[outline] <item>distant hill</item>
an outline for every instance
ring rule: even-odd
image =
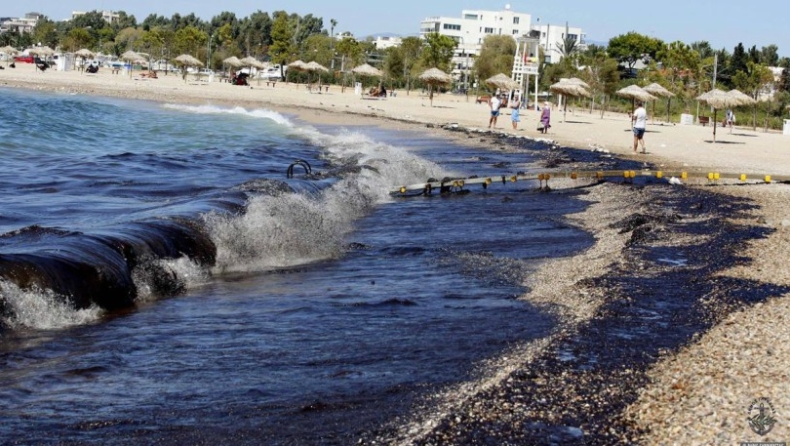
[[[586,44],[591,45],[593,44],[598,46],[602,46],[604,47],[608,46],[608,41],[604,41],[589,39],[588,38],[585,42]]]

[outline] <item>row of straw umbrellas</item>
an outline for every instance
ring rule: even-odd
[[[726,92],[714,89],[704,94],[700,95],[696,99],[707,104],[713,108],[713,139],[715,143],[717,122],[716,116],[719,109],[729,108],[753,104],[757,101],[736,89]],[[656,82],[645,87],[634,85],[626,87],[616,92],[619,96],[632,99],[632,107],[635,101],[652,102],[655,111],[655,101],[660,97],[667,97],[667,121],[669,121],[670,99],[676,95]],[[590,97],[589,85],[577,78],[562,79],[550,87],[550,91],[572,97]],[[565,109],[567,112],[567,101]]]

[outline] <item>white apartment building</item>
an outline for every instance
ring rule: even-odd
[[[111,24],[116,23],[120,21],[120,15],[112,11],[101,11],[102,18],[107,22]],[[82,15],[84,15],[88,12],[82,11],[72,11],[72,19]]]
[[[43,15],[39,13],[32,12],[27,14],[22,18],[7,18],[0,22],[0,33],[11,31],[11,32],[28,33],[32,32],[38,21]]]
[[[585,41],[586,37],[581,28],[575,27],[566,27],[566,25],[536,25],[531,26],[532,30],[540,34],[533,33],[540,41],[540,45],[543,49],[545,54],[545,62],[550,63],[558,63],[562,58],[562,47],[567,32],[570,37],[578,43],[576,47],[579,51],[583,51],[586,47]]]
[[[420,31],[420,36],[424,38],[428,34],[437,33],[451,37],[459,43],[453,58],[454,73],[458,74],[464,71],[473,64],[473,57],[479,55],[483,40],[487,37],[493,35],[509,35],[515,38],[530,31],[531,15],[512,11],[509,4],[501,11],[463,10],[460,18],[442,17],[429,17],[421,22]]]
[[[562,54],[555,50],[564,37],[566,26],[542,25],[531,26],[531,14],[513,12],[509,4],[500,11],[470,10],[463,10],[460,18],[454,17],[429,17],[422,21],[420,27],[420,36],[424,38],[428,34],[435,32],[453,38],[458,44],[452,61],[454,74],[459,75],[473,66],[474,57],[479,56],[484,38],[493,35],[508,35],[516,39],[523,36],[540,36],[540,44],[544,49],[547,62],[555,63],[562,59]],[[575,36],[579,39],[579,44],[583,43],[584,35],[580,28],[569,28],[568,34]]]
[[[402,43],[402,38],[398,37],[384,36],[377,36],[374,41],[374,44],[377,50],[385,50],[392,47],[399,47]]]

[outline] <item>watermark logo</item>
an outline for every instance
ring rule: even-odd
[[[752,431],[759,435],[763,436],[769,433],[773,428],[777,421],[775,417],[776,412],[772,404],[768,398],[762,397],[753,401],[749,407],[747,420]]]

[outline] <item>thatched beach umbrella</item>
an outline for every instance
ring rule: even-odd
[[[188,54],[181,54],[174,59],[175,62],[182,65],[182,78],[186,83],[187,75],[187,67],[200,67],[204,65],[201,61],[194,57]]]
[[[223,60],[223,64],[233,67],[238,68],[243,66],[243,64],[240,59],[237,58],[239,57],[233,56]]]
[[[716,118],[717,110],[730,107],[734,107],[740,105],[740,100],[734,96],[721,90],[715,89],[696,97],[696,99],[705,103],[714,108],[713,127],[713,142],[716,143],[716,129],[717,125]]]
[[[670,120],[670,104],[671,98],[676,95],[657,83],[653,83],[643,88],[643,90],[655,96],[667,98],[667,122],[671,121]],[[655,115],[655,101],[653,101],[654,117]]]
[[[47,46],[44,46],[40,47],[35,47],[28,50],[29,54],[34,54],[39,56],[48,57],[54,55],[54,50]]]
[[[75,55],[81,58],[83,63],[82,65],[83,69],[85,64],[86,59],[90,57],[90,58],[94,57],[94,53],[91,51],[87,49],[83,48],[75,52]]]
[[[15,48],[10,46],[6,46],[1,48],[0,49],[0,53],[2,53],[6,55],[6,66],[10,65],[9,64],[9,58],[20,52]]]
[[[194,57],[188,54],[182,54],[175,58],[175,61],[183,65],[187,66],[191,66],[200,67],[204,65],[201,61]]]
[[[645,102],[654,100],[657,98],[640,87],[636,85],[631,85],[616,92],[616,94],[620,96],[632,99],[632,106],[634,101],[639,100]]]
[[[378,78],[383,77],[384,73],[380,70],[366,63],[353,68],[351,71],[355,76],[357,75],[361,76],[370,77],[376,77]]]
[[[130,78],[132,77],[133,65],[134,62],[141,62],[145,60],[143,56],[134,51],[129,50],[125,52],[121,55],[121,59],[129,63],[130,67],[129,72]]]
[[[241,61],[235,56],[232,56],[227,58],[223,60],[223,65],[225,65],[229,67],[238,68],[242,67],[243,65]]]
[[[502,90],[506,90],[510,91],[519,88],[519,83],[502,73],[496,75],[489,78],[484,81],[487,84],[493,86]]]
[[[353,73],[365,76],[382,77],[384,73],[380,70],[366,63],[356,67],[351,70]]]
[[[42,59],[46,62],[48,57],[54,55],[54,50],[47,46],[43,46],[41,47],[35,47],[28,50],[29,53],[37,56]]]
[[[575,84],[580,86],[584,88],[585,90],[589,90],[591,87],[587,83],[582,80],[578,78],[573,77],[566,80],[567,83]]]
[[[248,56],[240,60],[243,66],[249,67],[250,70],[249,75],[252,76],[252,69],[255,68],[259,70],[264,68],[264,65],[253,56]],[[256,76],[258,80],[258,86],[260,83],[260,76]]]
[[[549,90],[555,93],[570,97],[590,97],[591,95],[580,83],[563,78],[560,81],[550,86]],[[563,122],[566,120],[567,108],[567,101],[563,101],[564,105]]]
[[[450,75],[442,71],[437,68],[432,68],[423,72],[419,77],[419,79],[428,84],[430,88],[429,87],[429,92],[430,104],[432,108],[433,90],[434,86],[444,85],[452,83],[453,79]]]
[[[752,105],[757,102],[755,99],[736,89],[728,91],[727,93],[737,100],[740,104],[737,106],[748,105]]]
[[[318,73],[317,80],[319,84],[319,93],[320,91],[321,84],[320,79],[320,73],[330,71],[325,67],[319,63],[314,61],[312,61],[305,64],[305,70],[312,72]]]
[[[306,71],[306,63],[301,60],[296,60],[296,61],[289,63],[287,66],[290,72],[291,71],[302,72]],[[286,74],[286,83],[287,81],[287,72]]]

